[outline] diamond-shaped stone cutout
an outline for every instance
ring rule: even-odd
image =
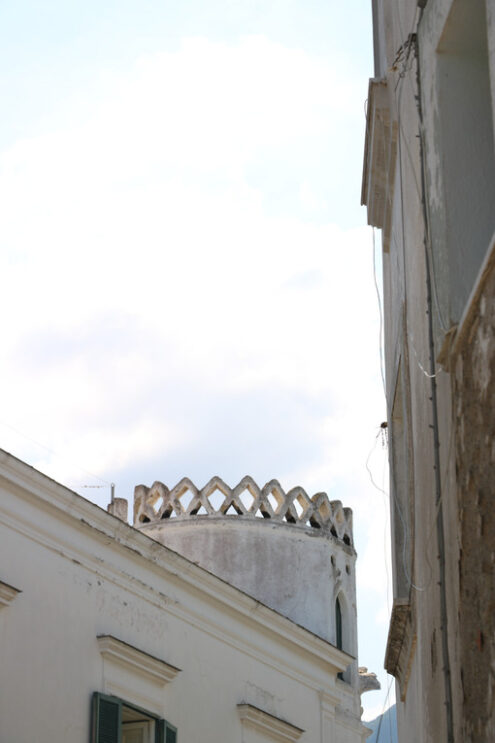
[[[269,493],[267,497],[267,499],[271,506],[274,513],[277,511],[279,504],[278,500],[276,498],[273,493]]]
[[[274,513],[282,508],[286,500],[286,495],[278,481],[274,479],[265,485],[262,492],[263,494],[265,503],[269,503]]]
[[[242,503],[247,511],[251,508],[254,502],[255,498],[247,488],[237,496],[238,500]]]
[[[215,488],[215,489],[212,493],[208,495],[208,500],[211,505],[215,511],[219,511],[221,507],[225,500],[225,496],[223,492],[221,492],[219,488]]]
[[[177,499],[185,512],[188,508],[194,496],[194,494],[188,489],[187,488]]]
[[[153,484],[147,496],[146,500],[148,505],[154,507],[160,499],[163,502],[165,502],[169,494],[169,489],[162,483],[156,480]]]
[[[277,479],[270,480],[261,490],[250,476],[244,476],[235,488],[231,488],[216,475],[200,491],[189,478],[183,478],[171,491],[161,482],[155,482],[151,488],[141,485],[136,486],[134,493],[134,524],[144,526],[151,523],[164,522],[170,519],[184,520],[197,515],[205,516],[238,515],[248,519],[260,518],[307,528],[320,529],[321,533],[343,541],[352,547],[352,510],[343,507],[341,501],[330,501],[324,492],[317,493],[310,498],[302,487],[295,487],[286,494]]]
[[[303,513],[304,509],[299,500],[299,498],[295,498],[293,502],[293,505],[297,513],[298,517],[301,517],[302,513]]]
[[[174,511],[173,507],[171,503],[167,503],[165,507],[164,507],[160,518],[163,520],[163,519],[167,519],[174,515]]]
[[[304,489],[300,487],[297,487],[288,492],[287,499],[290,503],[290,515],[296,518],[300,523],[307,524],[313,513],[313,504]]]
[[[339,526],[343,524],[345,520],[343,510],[340,506],[334,514],[334,517],[335,521]]]
[[[312,499],[312,503],[323,521],[331,521],[333,512],[331,507],[331,503],[328,501],[328,497],[323,493],[317,493]]]

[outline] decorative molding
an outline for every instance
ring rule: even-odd
[[[340,728],[345,728],[352,731],[356,734],[362,736],[366,729],[363,725],[360,714],[357,714],[351,711],[351,709],[340,706],[335,709],[335,720],[337,731]],[[339,731],[340,733],[345,735],[344,731]],[[340,737],[337,733],[337,739]]]
[[[99,635],[97,639],[100,652],[103,658],[116,662],[131,671],[137,673],[162,686],[174,679],[181,670],[136,648],[110,635]]]
[[[342,703],[342,697],[330,693],[324,690],[320,690],[319,695],[321,707],[325,712],[334,714],[336,706]]]
[[[416,645],[416,637],[413,631],[411,607],[408,599],[394,599],[390,624],[384,665],[387,672],[395,677],[399,684],[401,695],[401,701],[405,701],[410,673]]]
[[[150,489],[143,485],[136,486],[134,493],[134,523],[137,528],[150,524],[157,525],[168,521],[199,520],[209,517],[238,518],[281,523],[318,530],[322,535],[335,537],[349,546],[353,546],[352,523],[352,509],[343,508],[341,501],[330,501],[326,493],[317,493],[310,497],[302,487],[294,487],[287,494],[276,479],[270,481],[261,489],[250,476],[246,476],[232,489],[222,479],[216,476],[211,479],[202,489],[198,489],[190,479],[184,478],[170,490],[167,486],[157,480]],[[221,494],[221,502],[216,508],[209,499],[214,494]]]
[[[389,252],[391,227],[391,211],[392,207],[398,134],[398,126],[391,116],[387,83],[387,79],[370,79],[369,83],[367,115],[361,198],[361,204],[367,206],[367,212],[368,224],[383,229],[383,248],[385,252]]]
[[[164,687],[179,673],[178,669],[162,660],[152,656],[110,635],[97,636],[99,649],[103,660],[103,693],[119,697],[127,702],[149,711],[159,716],[163,716],[164,698]]]
[[[287,722],[249,704],[238,704],[237,708],[239,716],[243,724],[251,727],[274,740],[286,742],[297,741],[305,731],[292,724]]]
[[[10,605],[10,604],[17,595],[23,591],[14,587],[0,580],[0,608]]]

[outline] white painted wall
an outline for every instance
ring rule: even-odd
[[[242,726],[236,705],[247,703],[304,730],[300,741],[350,743],[364,740],[366,732],[359,720],[359,700],[349,684],[338,682],[335,676],[352,660],[346,654],[88,502],[5,453],[0,453],[0,580],[20,590],[7,605],[0,605],[0,742],[88,743],[91,693],[104,690],[115,675],[104,662],[96,637],[108,634],[181,670],[174,679],[160,687],[141,674],[122,669],[121,684],[134,697],[125,699],[162,716],[178,728],[179,741],[242,741]],[[277,739],[267,732],[259,740]]]
[[[357,647],[355,634],[356,616],[355,587],[355,553],[353,549],[321,530],[264,519],[247,520],[234,516],[221,517],[202,516],[180,521],[169,519],[158,523],[140,526],[141,531],[181,554],[319,636],[335,644],[335,601],[338,593],[343,594],[347,610],[345,651],[357,657]]]

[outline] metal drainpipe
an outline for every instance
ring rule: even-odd
[[[434,444],[435,500],[437,511],[436,526],[438,549],[439,572],[440,576],[439,585],[440,596],[442,652],[446,717],[447,737],[448,743],[454,743],[453,707],[452,700],[451,674],[448,641],[448,620],[447,603],[444,529],[442,499],[442,489],[439,451],[440,447],[437,396],[437,388],[435,372],[435,354],[433,326],[431,268],[428,247],[428,241],[430,236],[426,200],[426,180],[424,160],[423,121],[421,90],[421,81],[418,38],[416,33],[414,46],[416,61],[418,97],[417,104],[420,126],[420,133],[419,140],[420,148],[422,204],[424,224],[424,240],[426,272],[428,328],[432,415],[432,425]],[[420,6],[419,25],[423,14],[423,6]]]

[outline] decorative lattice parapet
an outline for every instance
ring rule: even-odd
[[[348,545],[352,545],[352,510],[342,507],[341,501],[330,501],[325,493],[317,493],[310,498],[302,487],[295,487],[286,494],[277,480],[271,480],[261,490],[251,477],[246,476],[232,489],[220,477],[213,477],[202,489],[198,489],[188,478],[184,478],[171,490],[161,482],[155,482],[151,488],[141,485],[136,486],[134,494],[134,523],[137,527],[147,524],[156,524],[165,519],[182,520],[205,517],[239,517],[245,519],[262,518],[307,528],[318,529],[339,539]]]

